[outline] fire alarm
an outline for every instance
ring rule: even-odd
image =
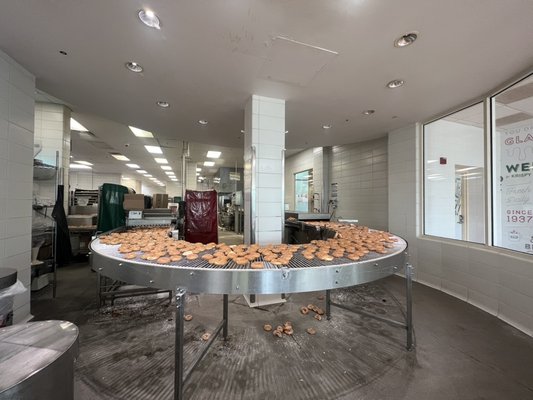
[[[447,163],[447,158],[445,157],[440,157],[440,161],[439,161],[441,165],[446,165]]]

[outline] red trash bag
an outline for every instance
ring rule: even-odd
[[[186,190],[185,201],[185,240],[194,243],[198,242],[206,244],[211,242],[218,243],[217,204],[217,194],[215,190],[209,191],[200,191]]]

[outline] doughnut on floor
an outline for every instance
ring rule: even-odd
[[[287,303],[258,309],[249,309],[242,296],[230,296],[229,319],[229,340],[225,342],[219,338],[192,374],[185,388],[186,399],[282,399],[290,392],[290,398],[296,400],[346,398],[363,386],[377,379],[401,360],[411,356],[405,349],[405,334],[403,330],[372,319],[336,308],[332,309],[332,320],[317,321],[312,314],[302,315],[299,310],[301,306],[311,303],[324,308],[324,300],[319,300],[320,292],[290,294]],[[77,362],[77,376],[103,399],[171,399],[173,391],[174,345],[174,307],[168,305],[168,299],[148,299],[135,302],[128,300],[117,300],[114,307],[103,308],[88,317],[91,335],[81,339],[80,357]],[[185,353],[186,367],[205,344],[200,337],[207,332],[212,332],[219,320],[222,306],[221,296],[203,295],[189,295],[186,312],[195,317],[185,325]],[[395,319],[403,319],[400,308],[391,295],[378,284],[332,291],[332,300],[364,306],[364,310]],[[294,328],[294,335],[278,338],[262,329],[264,324],[282,325],[289,320]],[[305,330],[312,327],[318,332],[310,336]]]

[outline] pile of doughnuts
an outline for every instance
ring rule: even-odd
[[[329,262],[341,259],[356,261],[364,257],[370,252],[385,254],[396,239],[387,232],[370,230],[366,227],[328,222],[310,222],[309,224],[326,228],[336,232],[336,237],[325,240],[313,240],[310,244],[298,245],[281,244],[257,245],[228,245],[224,243],[216,244],[191,243],[183,240],[177,240],[169,237],[167,228],[138,228],[122,232],[114,232],[100,237],[100,243],[118,247],[118,251],[123,258],[130,260],[140,259],[161,264],[178,263],[182,261],[192,261],[200,259],[215,267],[222,267],[232,263],[246,268],[257,269],[263,269],[266,265],[281,266],[289,266],[291,261],[297,254],[307,260],[317,259],[325,262]]]

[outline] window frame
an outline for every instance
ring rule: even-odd
[[[494,212],[495,182],[493,174],[493,166],[496,161],[494,144],[496,128],[495,113],[495,97],[524,80],[533,77],[533,69],[529,69],[514,78],[507,81],[481,96],[473,99],[425,121],[419,124],[418,133],[420,162],[418,164],[420,172],[419,178],[420,190],[419,205],[420,203],[420,228],[418,237],[439,240],[444,242],[459,243],[468,246],[493,248],[512,255],[531,256],[529,253],[495,245],[494,218]],[[478,104],[483,105],[484,164],[485,172],[484,177],[485,221],[485,241],[481,243],[433,235],[426,233],[426,144],[425,129],[427,125]]]

